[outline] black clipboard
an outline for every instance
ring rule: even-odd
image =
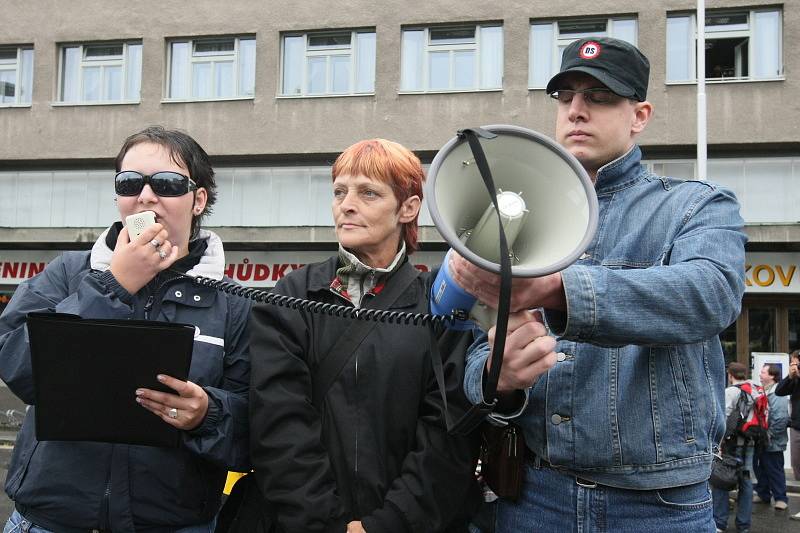
[[[156,374],[166,374],[181,380],[187,380],[191,359],[195,329],[192,325],[150,321],[102,319],[83,319],[76,315],[57,313],[28,313],[27,320],[34,385],[36,436],[39,440],[94,441],[168,447],[178,447],[180,440],[180,432],[134,401],[136,388],[143,388],[176,393],[156,380]]]

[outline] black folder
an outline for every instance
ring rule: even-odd
[[[76,315],[57,313],[29,313],[27,317],[34,385],[36,434],[38,440],[94,441],[168,447],[177,447],[180,441],[180,432],[134,401],[136,388],[145,388],[176,394],[156,379],[157,374],[166,374],[181,380],[187,379],[191,359],[195,327],[191,325],[149,321],[102,319],[83,319]]]

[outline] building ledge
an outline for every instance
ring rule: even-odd
[[[328,226],[301,227],[207,227],[221,237],[227,249],[234,250],[271,250],[336,249],[337,243],[333,228]],[[0,228],[0,249],[89,249],[106,228]],[[755,224],[744,227],[749,239],[747,246],[748,251],[800,251],[800,224]],[[422,226],[419,232],[419,241],[424,249],[433,250],[446,248],[445,243],[434,226]]]
[[[291,249],[295,250],[310,249],[336,249],[337,243],[333,227],[324,226],[320,227],[207,227],[222,238],[226,248],[230,250],[268,250]],[[106,228],[0,228],[0,249],[89,249]],[[426,249],[445,249],[444,242],[434,227],[420,227],[419,239]]]

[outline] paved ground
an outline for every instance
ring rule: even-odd
[[[776,511],[770,506],[763,504],[753,504],[752,522],[751,533],[796,533],[800,532],[800,521],[793,521],[789,519],[790,514],[800,512],[800,493],[794,492],[789,494],[789,507],[788,511]],[[735,509],[731,509],[731,514],[729,517],[729,525],[727,531],[732,532],[736,531],[734,520],[735,518]]]
[[[800,533],[800,521],[789,521],[789,515],[800,512],[800,483],[789,480],[791,486],[789,496],[789,511],[776,511],[770,506],[762,504],[754,504],[753,513],[753,522],[751,533]],[[25,407],[0,381],[0,480],[5,481],[8,465],[11,455],[15,431],[21,421],[20,415],[24,412]],[[2,524],[10,514],[13,506],[3,491],[0,491],[0,519]],[[732,509],[728,531],[735,532],[734,517],[735,511]],[[76,484],[81,481],[76,479]]]

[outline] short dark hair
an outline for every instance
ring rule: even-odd
[[[734,378],[738,380],[742,380],[746,379],[747,375],[747,367],[743,364],[739,362],[732,362],[728,364],[727,370],[730,374]]]
[[[800,361],[800,349],[796,350],[795,350],[790,353],[790,361],[793,359],[798,361],[799,363]]]
[[[191,235],[194,236],[203,218],[212,213],[212,207],[215,203],[217,195],[216,191],[215,174],[210,162],[210,158],[203,148],[190,136],[186,133],[178,130],[171,130],[157,125],[148,127],[141,131],[130,135],[123,144],[115,160],[116,172],[120,172],[123,159],[129,150],[138,144],[147,142],[163,146],[168,152],[173,162],[186,167],[189,172],[189,176],[198,186],[207,189],[207,201],[204,211],[192,219]]]
[[[769,374],[775,382],[781,381],[781,369],[779,365],[775,364],[768,364],[764,366],[766,366]]]

